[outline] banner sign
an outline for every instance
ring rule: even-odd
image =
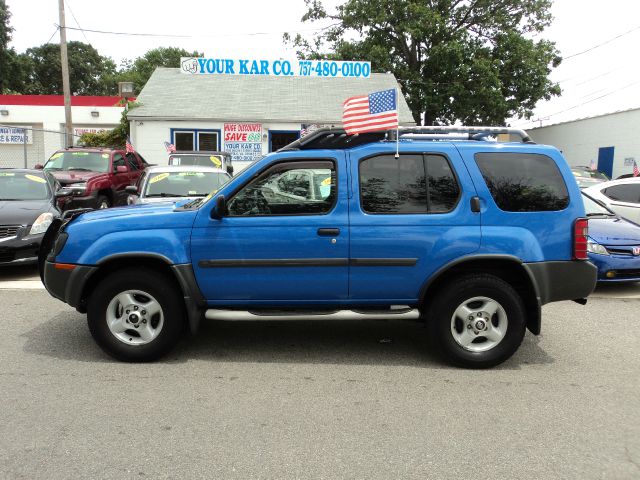
[[[635,159],[634,157],[628,157],[624,158],[624,166],[633,166]]]
[[[33,142],[32,135],[32,131],[29,126],[24,128],[14,127],[6,127],[2,126],[4,127],[0,127],[0,144],[25,144],[23,143],[32,144]]]
[[[224,150],[232,154],[232,161],[251,162],[262,158],[262,124],[258,123],[225,123],[223,132]]]
[[[293,61],[278,59],[280,60],[231,59],[188,57],[181,57],[181,72],[187,74],[234,75],[283,76],[323,77],[336,78],[344,77],[359,78],[369,78],[371,74],[371,63],[362,61],[297,60]]]

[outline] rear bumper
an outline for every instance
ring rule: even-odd
[[[531,263],[523,263],[524,267],[528,272],[535,286],[540,305],[556,301],[582,299],[590,295],[596,286],[597,278],[597,267],[588,261],[579,261],[555,261]]]

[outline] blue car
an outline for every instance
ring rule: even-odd
[[[583,192],[583,196],[586,213],[589,219],[589,240],[587,246],[589,260],[596,265],[598,269],[597,282],[635,282],[640,281],[640,226],[622,218]]]

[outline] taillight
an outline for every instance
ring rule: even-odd
[[[579,260],[587,260],[588,258],[587,250],[588,234],[588,219],[584,218],[580,218],[575,221],[574,226],[574,240],[573,255],[574,259]]]

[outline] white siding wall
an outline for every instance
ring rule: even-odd
[[[592,159],[598,160],[598,149],[602,147],[615,147],[614,153],[613,178],[623,174],[632,173],[632,166],[624,166],[624,158],[634,157],[640,167],[640,109],[612,114],[545,127],[527,130],[531,137],[537,143],[553,145],[560,149],[570,165],[589,165]]]
[[[212,129],[220,131],[220,149],[224,150],[224,122],[202,121],[172,121],[150,120],[132,120],[131,125],[131,139],[134,146],[150,164],[164,165],[168,164],[168,155],[163,142],[171,142],[171,129]],[[259,119],[252,123],[262,123],[262,131],[263,136],[262,147],[263,156],[268,153],[269,144],[269,130],[283,130],[300,131],[301,123],[263,123]],[[242,170],[246,165],[234,161],[234,169],[236,173]],[[227,122],[235,122],[233,119]]]

